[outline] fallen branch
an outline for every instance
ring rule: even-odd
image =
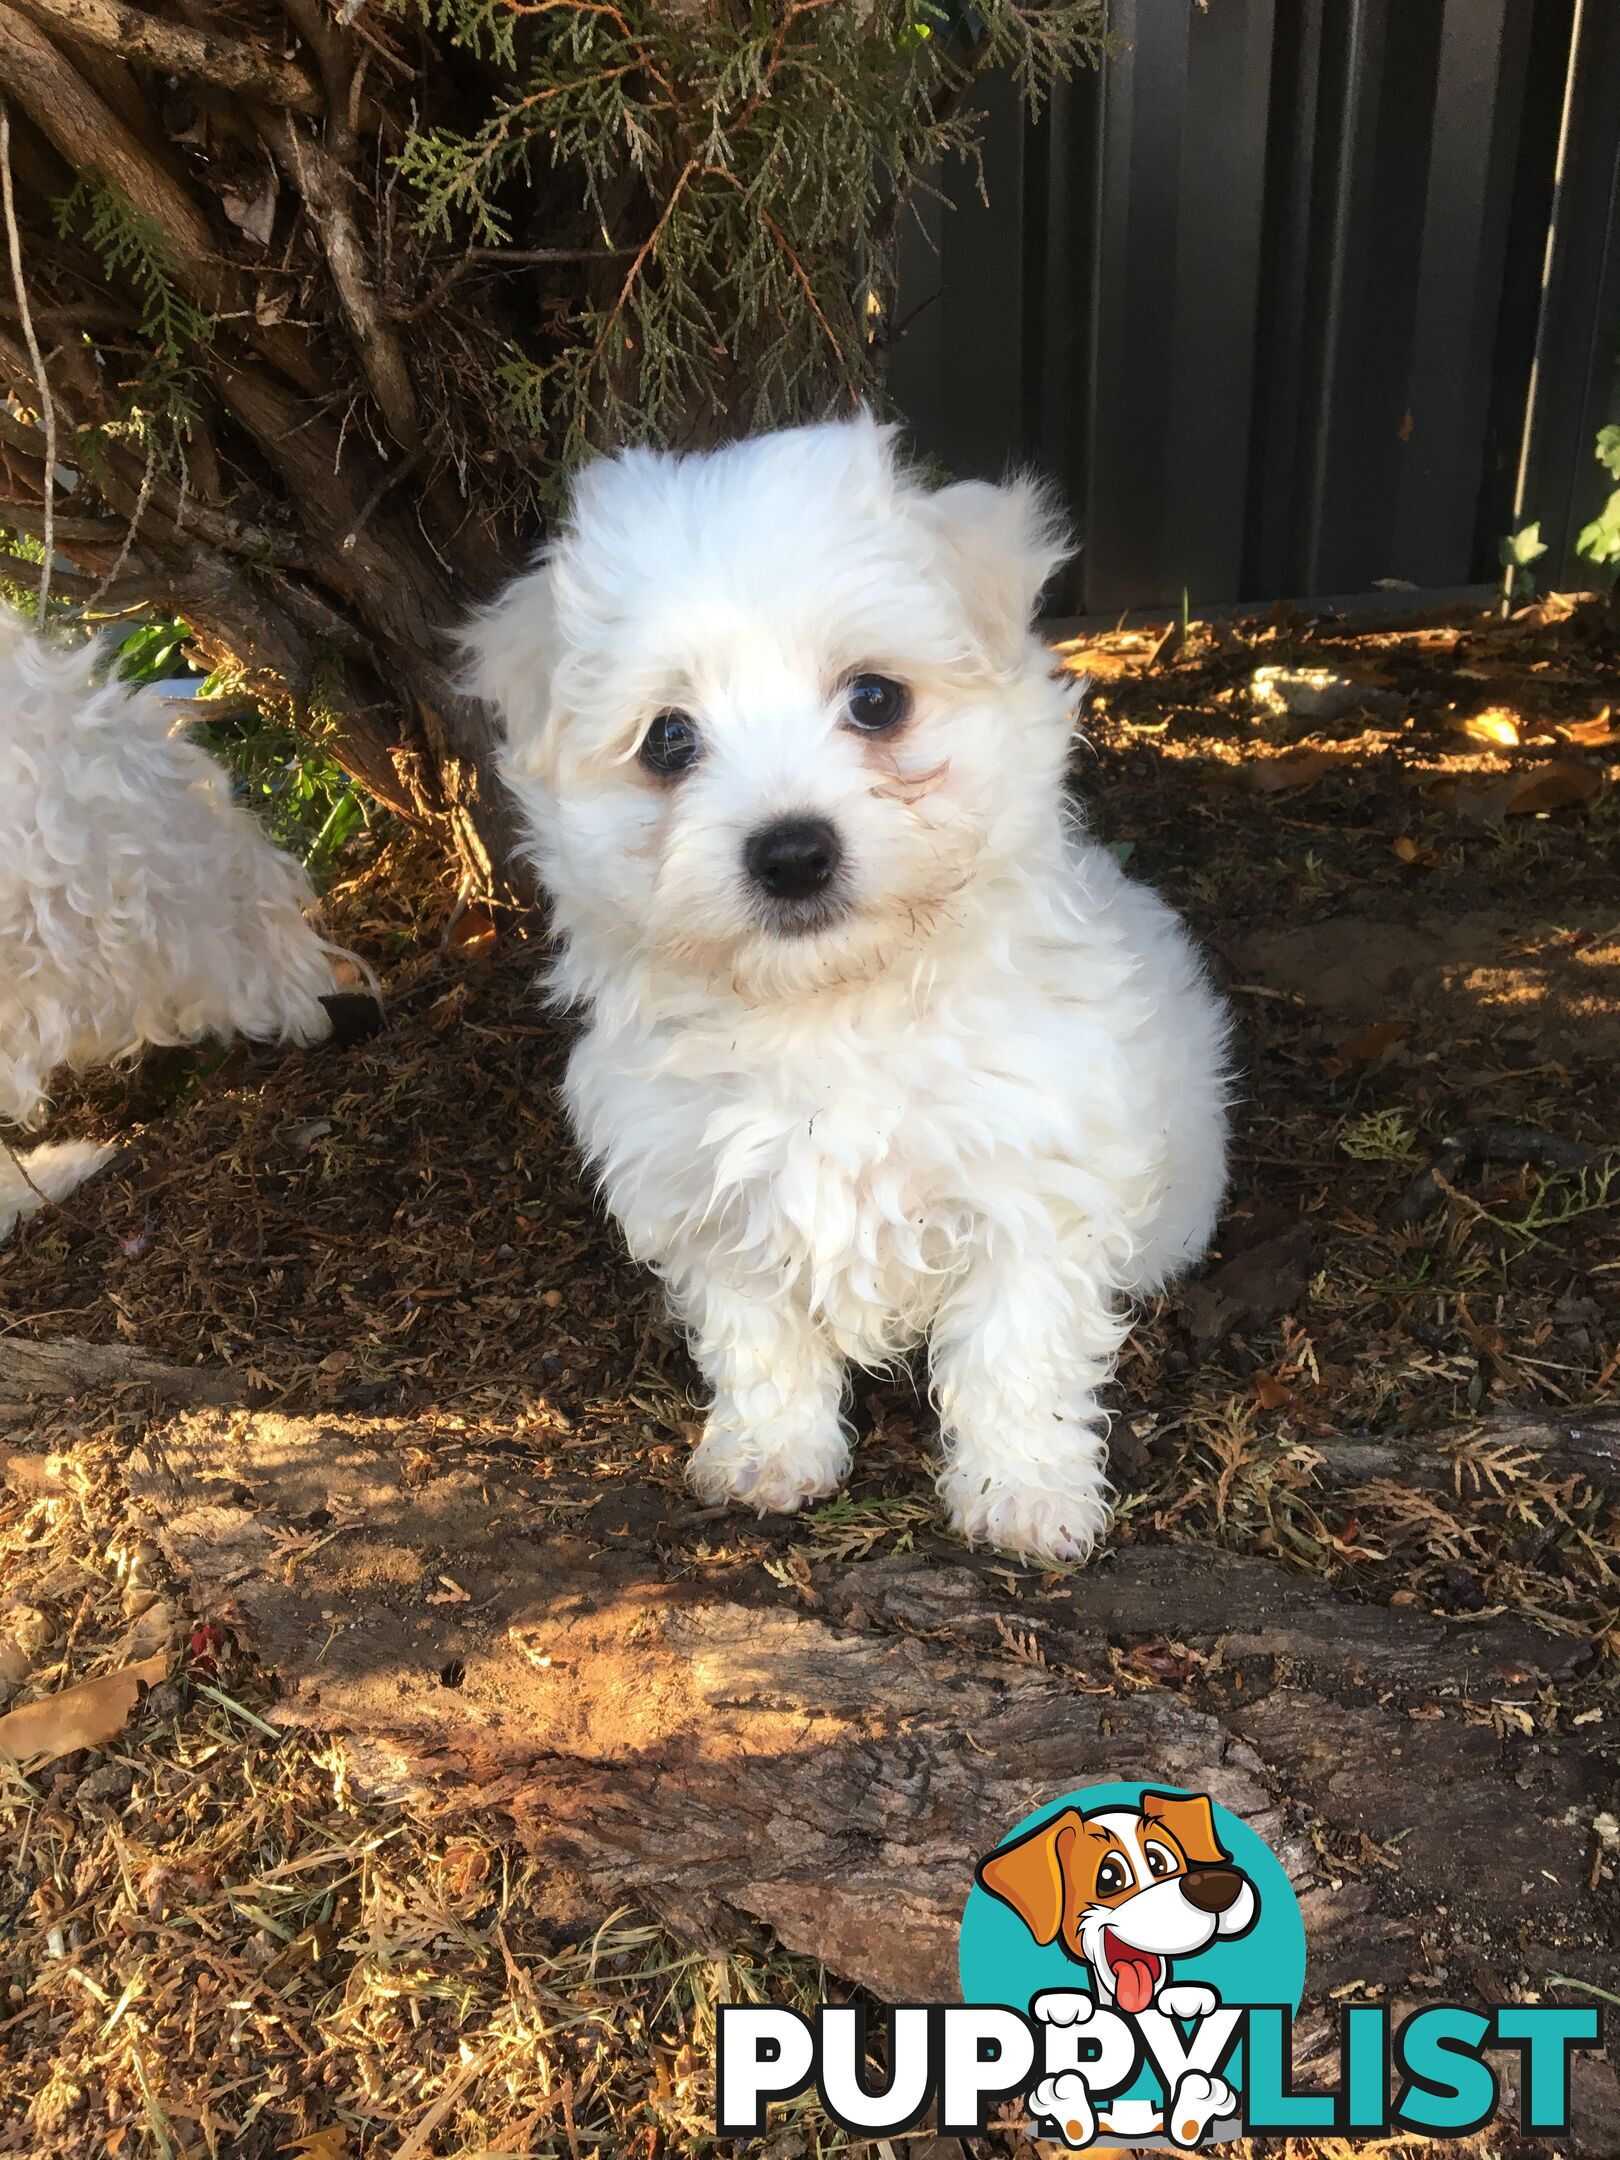
[[[27,1395],[67,1396],[122,1387],[137,1387],[170,1404],[225,1406],[240,1402],[244,1391],[240,1376],[219,1367],[180,1367],[127,1345],[96,1343],[68,1336],[36,1340],[16,1335],[0,1336],[0,1387]]]

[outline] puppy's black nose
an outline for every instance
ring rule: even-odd
[[[1232,1868],[1211,1867],[1189,1870],[1183,1879],[1182,1888],[1184,1896],[1197,1910],[1211,1914],[1219,1914],[1229,1909],[1241,1893],[1243,1878]]]
[[[743,860],[752,880],[773,898],[788,900],[810,899],[826,890],[838,867],[842,850],[833,824],[822,818],[792,817],[779,819],[755,833],[746,844]]]

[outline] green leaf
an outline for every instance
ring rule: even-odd
[[[118,678],[128,683],[147,684],[173,676],[183,668],[185,646],[191,635],[190,626],[179,617],[165,617],[142,624],[119,647],[115,670]]]
[[[1576,551],[1584,559],[1599,567],[1620,566],[1620,490],[1615,490],[1600,514],[1581,531],[1576,542]]]
[[[1547,544],[1541,540],[1539,520],[1514,533],[1504,536],[1499,545],[1499,559],[1504,567],[1524,567],[1548,553]]]
[[[1620,423],[1605,425],[1599,432],[1595,452],[1597,459],[1614,479],[1620,482]]]

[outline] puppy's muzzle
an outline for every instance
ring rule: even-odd
[[[1236,1902],[1243,1888],[1243,1878],[1235,1869],[1211,1867],[1187,1871],[1182,1883],[1182,1892],[1187,1901],[1201,1912],[1217,1915],[1226,1911]]]
[[[824,817],[796,816],[779,818],[755,832],[744,845],[743,862],[750,884],[763,904],[766,919],[773,929],[805,932],[826,926],[841,909],[838,888],[844,850],[835,826]]]

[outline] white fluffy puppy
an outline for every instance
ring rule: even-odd
[[[312,1043],[333,1029],[323,998],[338,991],[333,962],[343,957],[304,917],[312,895],[301,868],[272,845],[250,814],[232,801],[229,774],[175,727],[173,707],[161,697],[92,682],[90,650],[51,650],[13,612],[0,606],[0,1132],[37,1121],[57,1069],[87,1070],[150,1045],[187,1043],[215,1033]],[[62,1199],[109,1158],[111,1148],[70,1141],[18,1157],[0,1146],[0,1238],[43,1198]]]
[[[1064,799],[1072,714],[1030,620],[1064,543],[1034,489],[969,483],[931,492],[897,463],[890,431],[863,417],[680,457],[633,451],[587,468],[550,560],[516,583],[468,634],[481,688],[506,715],[508,768],[561,934],[557,985],[588,1017],[568,1070],[567,1107],[633,1253],[661,1271],[714,1398],[690,1476],[703,1497],[786,1511],[834,1490],[849,1468],[845,1361],[877,1367],[925,1336],[946,1454],[939,1484],[952,1522],[967,1537],[1047,1559],[1085,1557],[1109,1521],[1102,1389],[1128,1326],[1128,1304],[1200,1254],[1224,1183],[1223,1012],[1171,911],[1082,834]]]

